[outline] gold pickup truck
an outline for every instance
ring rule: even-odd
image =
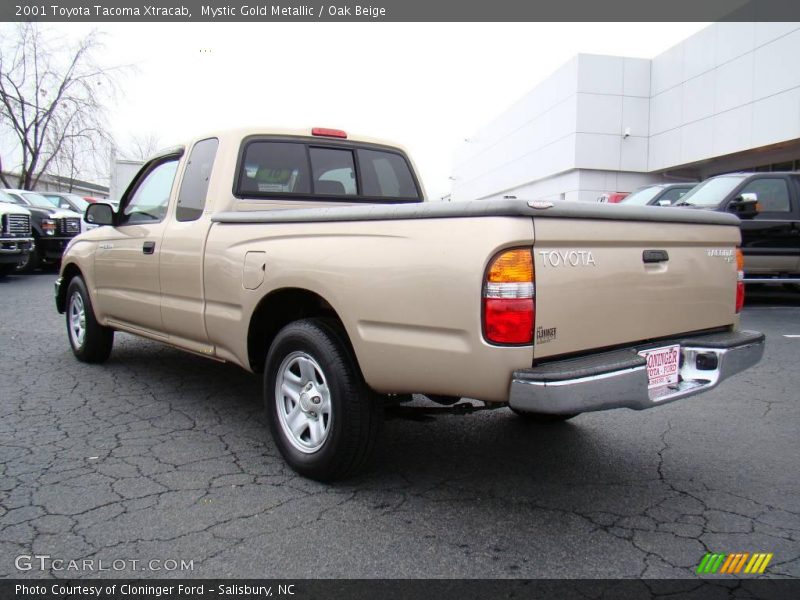
[[[738,218],[724,213],[519,200],[455,203],[424,202],[423,189],[406,153],[397,146],[328,129],[293,131],[242,129],[205,136],[151,158],[134,179],[114,212],[110,205],[92,204],[85,218],[100,227],[74,238],[65,253],[55,291],[57,308],[66,315],[68,339],[78,360],[102,363],[111,352],[115,330],[136,334],[263,375],[263,394],[272,434],[287,463],[303,475],[325,481],[343,477],[363,467],[374,450],[386,401],[419,392],[446,404],[462,396],[507,405],[522,418],[563,420],[583,412],[623,407],[647,409],[704,391],[761,360],[765,336],[737,327],[744,294]]]

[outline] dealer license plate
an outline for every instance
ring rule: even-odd
[[[645,357],[647,361],[648,389],[657,388],[678,383],[678,375],[680,359],[680,345],[672,345],[639,352],[639,355]]]

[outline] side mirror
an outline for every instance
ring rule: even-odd
[[[93,203],[86,208],[85,215],[87,223],[97,225],[114,225],[114,212],[112,207],[110,204],[102,203]]]
[[[749,219],[754,217],[759,213],[760,209],[758,202],[757,194],[753,193],[744,193],[732,200],[728,206],[728,210],[743,219]]]
[[[662,200],[658,200],[657,203],[658,206],[670,206],[671,204],[671,202],[669,200],[663,199]]]

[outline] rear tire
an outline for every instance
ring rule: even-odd
[[[70,281],[67,291],[66,312],[65,312],[68,337],[72,350],[78,361],[89,363],[101,363],[107,360],[110,355],[113,346],[114,334],[113,330],[100,324],[96,319],[88,292],[84,282],[80,276],[76,276]]]
[[[271,433],[280,452],[288,464],[303,476],[325,482],[345,478],[365,468],[374,454],[383,419],[382,403],[366,386],[345,335],[338,323],[321,319],[304,319],[285,326],[276,336],[270,348],[265,362],[263,395]]]
[[[509,407],[512,412],[526,421],[540,423],[544,424],[549,423],[555,423],[564,422],[575,417],[581,413],[561,414],[553,414],[521,411],[511,407]]]

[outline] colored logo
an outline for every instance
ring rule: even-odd
[[[707,553],[701,561],[696,571],[699,574],[759,574],[763,573],[773,557],[773,553],[748,553],[733,553],[729,554],[719,553]]]

